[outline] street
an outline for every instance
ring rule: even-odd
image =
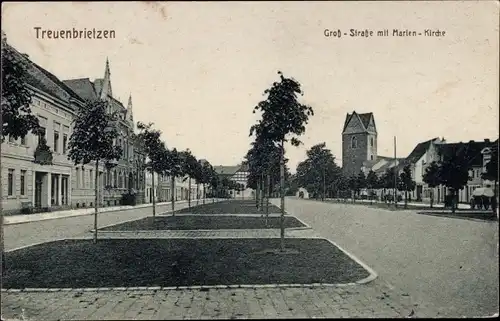
[[[5,226],[5,250],[10,250],[27,245],[60,239],[81,236],[91,236],[89,231],[93,229],[94,223],[94,215],[80,216],[18,224]],[[101,227],[108,225],[141,218],[152,215],[152,207],[146,207],[144,208],[132,209],[113,212],[104,212],[98,214],[98,226]],[[158,214],[171,210],[171,203],[157,206],[156,213]],[[188,207],[186,202],[175,204],[176,211]],[[210,199],[205,202],[212,202]]]
[[[145,290],[80,292],[76,289],[66,295],[62,292],[16,292],[3,293],[2,305],[4,316],[18,317],[24,312],[29,319],[37,315],[45,319],[143,319],[166,318],[171,319],[196,318],[314,317],[404,317],[411,315],[418,317],[436,317],[491,316],[498,311],[498,281],[497,222],[483,222],[419,215],[410,211],[395,212],[361,206],[353,206],[287,198],[286,211],[312,227],[313,231],[287,231],[287,237],[295,237],[293,232],[301,232],[302,237],[326,237],[376,271],[379,276],[368,284],[333,288],[324,287],[225,289],[213,289],[207,292],[194,289],[150,291]],[[89,236],[93,225],[93,215],[6,226],[6,240],[7,250],[31,244],[67,237]],[[134,210],[100,214],[99,226],[122,222],[151,215],[151,207]],[[215,230],[204,238],[221,237],[225,232]],[[179,237],[192,238],[193,231],[178,231]],[[169,210],[168,204],[158,208],[157,213]],[[266,230],[255,230],[252,237],[257,237]],[[277,237],[273,230],[269,230],[267,237]],[[273,199],[272,203],[279,206],[279,199]],[[251,230],[241,230],[239,237]],[[176,208],[183,208],[188,204],[179,204]],[[55,307],[51,302],[59,302]]]
[[[498,221],[481,222],[450,218],[443,218],[416,214],[410,211],[396,212],[346,204],[336,204],[286,198],[286,210],[308,224],[320,235],[330,239],[360,259],[376,271],[379,276],[374,282],[385,285],[392,290],[407,293],[414,304],[418,304],[415,310],[418,317],[420,311],[429,317],[490,316],[498,312]],[[278,205],[280,200],[274,199],[273,204]]]

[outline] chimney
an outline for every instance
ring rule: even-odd
[[[488,144],[490,143],[490,139],[484,139],[484,142]]]
[[[474,143],[474,140],[470,140],[469,143]]]

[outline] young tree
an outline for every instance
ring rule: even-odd
[[[163,154],[165,159],[168,159],[168,164],[169,164],[167,172],[171,179],[171,196],[172,216],[175,216],[175,206],[176,190],[175,181],[177,177],[181,177],[185,175],[183,169],[184,169],[182,157],[175,147],[172,151],[165,150]]]
[[[368,188],[370,195],[370,204],[373,204],[373,199],[372,195],[373,193],[373,189],[376,189],[378,186],[378,178],[374,171],[372,170],[370,170],[367,176],[366,181],[366,187]]]
[[[203,194],[204,192],[203,199],[203,204],[205,204],[206,195],[207,185],[210,185],[212,181],[215,174],[214,170],[211,164],[207,162],[205,162],[202,167],[201,169],[201,173],[203,188]]]
[[[416,186],[416,182],[412,179],[412,173],[411,169],[410,164],[406,164],[403,169],[402,173],[400,175],[399,184],[398,189],[405,192],[405,202],[404,207],[407,208],[408,192],[412,191],[414,190]]]
[[[107,113],[107,109],[108,103],[104,101],[88,101],[85,107],[78,110],[77,115],[73,121],[73,131],[70,137],[68,146],[69,150],[68,155],[68,159],[72,160],[76,165],[80,164],[85,165],[95,161],[95,203],[94,226],[94,243],[97,243],[97,218],[99,202],[99,166],[100,162],[107,163],[112,163],[120,159],[122,152],[122,148],[114,144],[114,140],[118,137],[117,123],[117,117],[113,114]]]
[[[357,176],[356,179],[355,189],[358,196],[359,198],[361,190],[366,188],[367,184],[366,179],[366,177],[363,171],[360,171]]]
[[[433,208],[434,198],[434,188],[439,186],[441,183],[440,176],[440,167],[438,163],[434,161],[429,164],[425,170],[423,177],[423,181],[431,188],[430,191],[430,207]]]
[[[27,85],[28,71],[27,73],[28,64],[25,58],[11,47],[7,43],[6,36],[2,29],[1,47],[2,53],[2,79],[0,125],[0,132],[2,133],[0,145],[0,155],[1,153],[1,144],[7,136],[17,139],[20,137],[25,137],[29,132],[36,133],[39,127],[38,118],[32,114],[30,106],[32,99],[32,94]],[[4,218],[2,209],[0,208],[0,235],[2,258],[2,272],[6,271],[4,255],[4,231],[3,220]],[[2,189],[0,189],[0,198],[2,198]]]
[[[165,148],[164,143],[160,139],[161,131],[152,129],[154,123],[145,124],[141,122],[137,122],[137,126],[139,133],[136,138],[139,139],[144,149],[149,160],[145,165],[146,166],[146,170],[152,174],[152,190],[155,191],[155,186],[154,175],[162,173],[165,169],[165,166],[162,152]],[[153,212],[153,218],[156,214],[156,204],[155,195],[153,194],[152,200],[153,204],[152,208]]]
[[[284,236],[285,191],[285,163],[284,159],[285,149],[285,144],[288,140],[288,135],[293,135],[290,141],[293,146],[298,146],[301,142],[296,138],[305,132],[305,126],[308,122],[309,117],[314,114],[312,107],[303,104],[298,101],[298,95],[303,95],[300,83],[293,79],[284,77],[279,70],[280,82],[274,82],[272,86],[263,93],[267,95],[267,99],[258,103],[254,109],[254,113],[258,111],[262,112],[262,118],[257,124],[252,126],[250,130],[250,137],[255,133],[257,137],[262,137],[275,143],[280,147],[280,174],[281,178],[280,182],[281,194],[281,250],[285,251]]]
[[[188,176],[184,177],[184,182],[187,178],[188,182],[188,208],[191,208],[191,180],[196,177],[196,173],[198,162],[194,155],[192,155],[191,151],[188,149],[185,151],[180,152],[182,171],[185,175],[187,175]]]
[[[472,158],[467,144],[451,144],[447,146],[448,150],[443,153],[441,162],[440,163],[439,177],[442,184],[446,186],[451,192],[451,205],[452,213],[454,213],[456,209],[456,200],[458,191],[464,188],[469,180],[470,161]]]

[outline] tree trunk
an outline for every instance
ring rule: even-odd
[[[268,173],[267,177],[266,192],[267,190],[266,205],[266,228],[268,225],[269,207],[270,187],[270,176]]]
[[[452,214],[453,213],[454,215],[455,211],[455,198],[456,192],[453,188],[451,203]]]
[[[191,206],[191,177],[189,177],[188,180],[188,207],[190,210]]]
[[[202,184],[203,188],[203,195],[202,202],[203,206],[205,204],[206,192],[206,187],[205,183]]]
[[[154,178],[155,174],[156,173],[152,172],[152,194],[153,192],[152,199],[152,203],[153,217],[157,216],[156,215],[156,202],[155,197],[156,191],[155,186],[155,182]]]
[[[407,209],[407,202],[408,204],[407,199],[408,195],[408,191],[405,190],[405,199],[404,208]]]
[[[175,178],[173,175],[171,178],[171,200],[172,216],[175,216]]]
[[[197,181],[196,188],[196,196],[197,202],[196,200],[196,205],[199,205],[199,184]]]
[[[255,196],[256,200],[256,208],[259,209],[259,198],[260,194],[259,196],[260,190],[260,182],[258,181],[257,183]]]
[[[498,215],[496,210],[498,206],[497,197],[497,187],[498,181],[499,180],[495,179],[494,184],[494,193],[493,198],[491,204],[492,210],[494,215],[497,214],[497,218],[498,220]]]
[[[261,174],[261,187],[262,185],[261,191],[261,195],[260,200],[261,204],[260,209],[261,207],[261,211],[264,211],[264,207],[265,189],[264,174]]]
[[[285,231],[284,227],[285,213],[285,191],[284,187],[285,181],[285,173],[284,150],[284,141],[281,142],[280,165],[280,184],[281,208],[280,231],[280,239],[281,251],[285,251]]]
[[[370,205],[374,204],[373,203],[373,189],[370,188],[369,190],[370,196],[369,194],[370,200]]]
[[[434,198],[434,187],[431,187],[430,192],[430,208],[433,208]]]
[[[95,206],[94,211],[95,209],[94,218],[94,236],[93,240],[94,244],[98,242],[97,241],[98,217],[97,219],[98,214],[99,194],[98,196],[99,182],[99,160],[96,160],[95,180]]]

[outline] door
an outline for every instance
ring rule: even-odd
[[[36,173],[35,176],[35,202],[34,207],[37,208],[41,208],[42,206],[42,193],[43,175],[40,173]]]

